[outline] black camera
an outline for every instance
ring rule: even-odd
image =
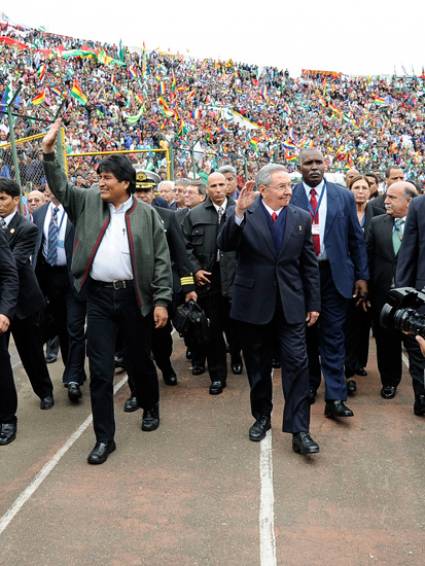
[[[408,287],[390,289],[387,298],[387,302],[383,307],[380,314],[380,324],[385,328],[398,330],[410,335],[419,335],[425,338],[425,313],[417,312],[420,308],[425,306],[425,295],[424,290],[420,291],[414,288]]]

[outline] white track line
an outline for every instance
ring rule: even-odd
[[[259,464],[260,472],[260,502],[259,519],[260,541],[260,562],[261,566],[277,566],[276,555],[276,544],[274,526],[274,500],[273,477],[272,444],[272,430],[268,430],[265,438],[260,443],[260,460]],[[272,368],[271,377],[273,383],[274,371]]]
[[[265,438],[260,443],[260,478],[261,482],[260,501],[259,523],[260,533],[260,562],[261,566],[276,566],[276,545],[274,527],[274,501],[273,478],[272,445],[272,431],[268,430]]]
[[[0,519],[0,536],[16,515],[48,476],[53,470],[67,452],[86,430],[92,422],[92,414],[85,419],[85,420],[56,453],[43,467],[35,476],[31,482],[21,493],[17,498],[12,505]],[[116,394],[119,390],[127,381],[127,374],[114,386],[114,394]]]

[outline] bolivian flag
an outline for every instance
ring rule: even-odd
[[[77,100],[80,104],[85,105],[87,104],[88,99],[81,89],[77,79],[74,79],[73,85],[71,90],[70,92],[71,96]]]
[[[43,103],[45,99],[45,91],[44,89],[38,93],[31,101],[31,104],[34,105],[39,105]]]

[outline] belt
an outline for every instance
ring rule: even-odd
[[[92,279],[91,278],[91,283],[97,286],[105,288],[112,288],[116,290],[124,289],[133,287],[134,285],[134,281],[132,280],[118,280],[111,282],[105,282]]]

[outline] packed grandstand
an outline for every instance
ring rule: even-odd
[[[69,153],[172,148],[173,176],[192,176],[210,172],[220,165],[230,162],[238,168],[240,184],[266,162],[282,162],[293,172],[297,167],[297,155],[301,149],[314,146],[321,148],[327,157],[329,171],[342,171],[354,167],[362,172],[382,171],[391,163],[406,171],[406,176],[423,189],[425,184],[424,76],[348,76],[341,73],[306,70],[298,77],[291,77],[287,70],[230,61],[201,60],[139,47],[138,49],[56,35],[3,21],[0,26],[0,176],[13,175],[13,166],[6,154],[12,126],[17,140],[43,131],[59,112],[66,126],[65,151]],[[35,178],[41,183],[36,145],[28,144],[18,152],[22,186],[33,187]],[[80,184],[90,184],[96,157],[87,160],[74,160],[69,168],[72,178],[80,177]],[[131,158],[146,169],[165,170],[166,160],[163,153],[134,154]],[[12,121],[6,110],[17,92],[13,104]]]

